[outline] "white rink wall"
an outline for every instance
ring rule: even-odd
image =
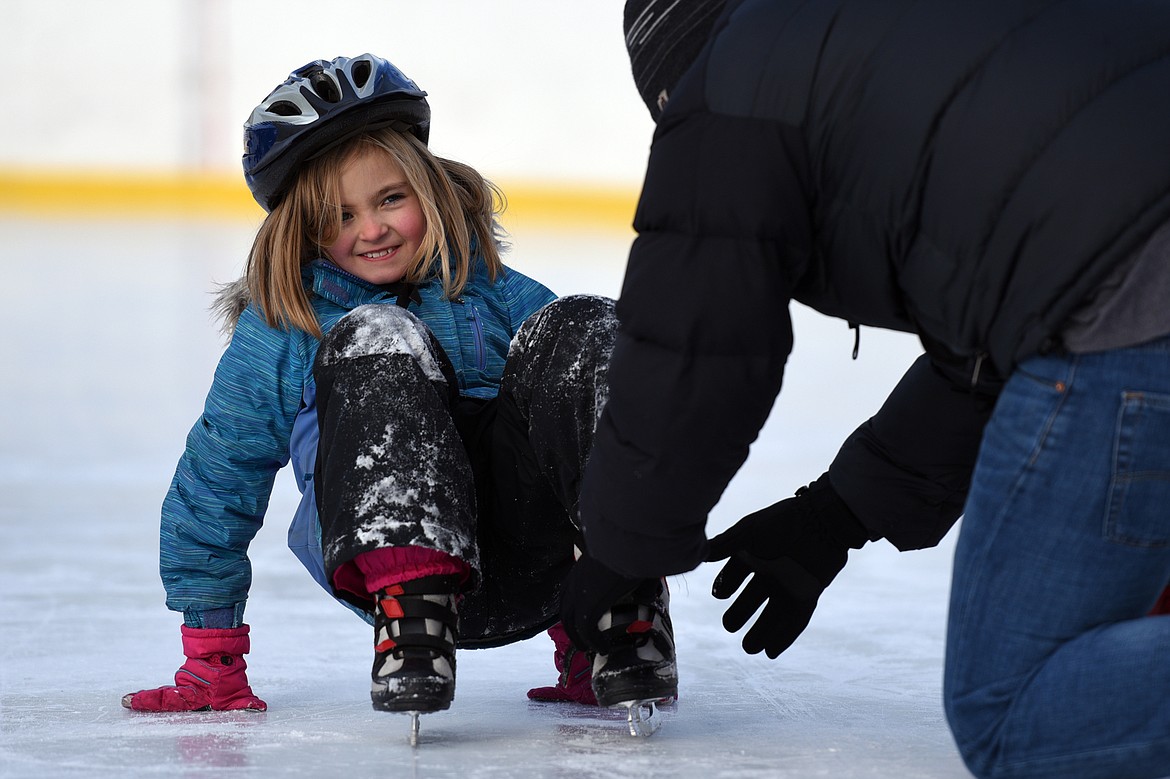
[[[313,59],[373,52],[390,59],[428,92],[434,116],[431,144],[438,154],[466,161],[497,181],[565,182],[634,188],[640,183],[653,126],[632,84],[622,34],[622,1],[613,0],[568,3],[531,0],[329,0],[102,0],[4,0],[0,5],[0,29],[10,70],[5,79],[10,118],[0,124],[0,170],[64,172],[102,171],[235,173],[239,170],[242,125],[253,106],[293,69]]]

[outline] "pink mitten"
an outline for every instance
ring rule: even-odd
[[[243,655],[250,650],[249,625],[228,629],[196,629],[183,625],[182,629],[183,647],[187,660],[175,675],[175,685],[129,693],[122,698],[122,706],[139,711],[161,712],[211,710],[219,711],[244,709],[266,711],[268,704],[254,695],[248,683]]]
[[[555,686],[530,689],[527,694],[530,699],[534,700],[560,702],[573,702],[596,706],[597,701],[591,686],[592,658],[586,653],[575,649],[560,622],[547,631],[555,644],[554,664],[561,675]]]

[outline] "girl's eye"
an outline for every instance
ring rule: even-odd
[[[341,221],[343,224],[349,221],[353,218],[351,213],[344,211],[341,214]]]
[[[405,194],[401,193],[388,194],[382,203],[391,205],[405,198]]]

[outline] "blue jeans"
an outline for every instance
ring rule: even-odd
[[[979,777],[1160,777],[1170,775],[1170,616],[1145,617],[1170,578],[1170,337],[1136,347],[1092,354],[1035,357],[1022,363],[1009,379],[985,431],[956,549],[948,625],[944,695],[947,716],[962,757]]]

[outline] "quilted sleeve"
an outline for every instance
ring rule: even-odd
[[[289,460],[289,438],[303,392],[304,358],[295,336],[267,327],[253,307],[242,314],[229,345],[219,363],[201,416],[192,428],[161,511],[160,571],[167,594],[167,607],[184,613],[235,606],[245,601],[251,582],[251,566],[246,553],[250,542],[261,526],[277,471]]]

